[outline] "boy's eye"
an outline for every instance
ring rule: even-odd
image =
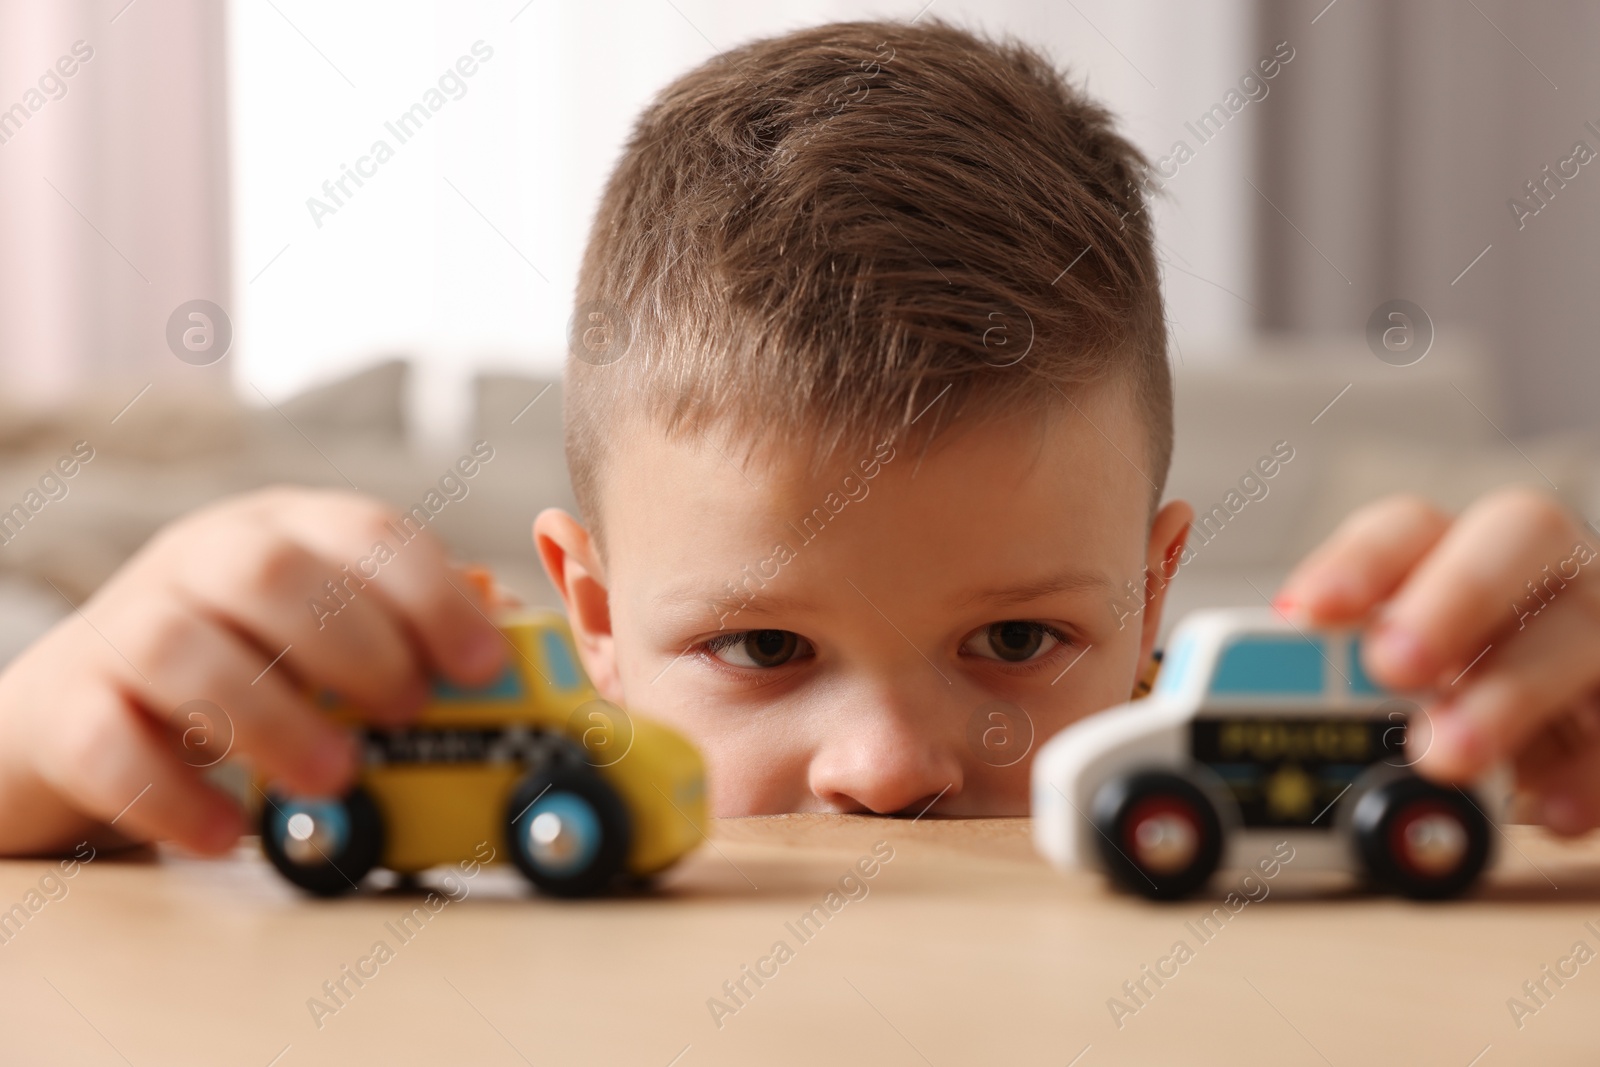
[[[723,635],[708,642],[706,649],[723,662],[740,667],[773,668],[783,665],[809,649],[809,643],[793,632],[774,629],[766,629]]]
[[[1009,620],[984,627],[969,638],[963,647],[966,653],[1009,662],[1025,662],[1051,650],[1063,641],[1059,633],[1052,628],[1041,623],[1018,620]]]

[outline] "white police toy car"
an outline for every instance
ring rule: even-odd
[[[1040,750],[1033,767],[1032,802],[1036,846],[1057,867],[1101,869],[1123,888],[1157,899],[1181,898],[1202,888],[1219,866],[1246,867],[1286,839],[1294,846],[1294,867],[1363,873],[1377,887],[1415,898],[1434,899],[1457,895],[1471,886],[1489,861],[1495,824],[1507,807],[1507,775],[1498,771],[1470,790],[1425,781],[1409,768],[1420,754],[1405,747],[1407,727],[1420,704],[1374,685],[1360,666],[1359,634],[1349,631],[1300,631],[1267,608],[1195,612],[1179,626],[1150,696],[1086,718],[1059,733]]]

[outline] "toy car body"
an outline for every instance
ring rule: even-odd
[[[519,611],[502,619],[500,628],[515,650],[499,679],[474,691],[436,681],[433,699],[413,724],[395,729],[364,726],[354,710],[330,695],[318,701],[338,720],[361,731],[364,755],[357,786],[339,798],[290,797],[263,789],[259,829],[266,855],[288,880],[318,896],[351,892],[374,866],[409,875],[441,864],[508,857],[540,890],[565,897],[599,893],[623,877],[645,878],[671,865],[701,840],[707,813],[702,759],[689,741],[664,725],[630,717],[597,695],[574,657],[568,625],[559,613]]]
[[[1058,867],[1100,869],[1125,889],[1157,899],[1182,897],[1199,890],[1219,867],[1247,867],[1286,839],[1294,846],[1294,868],[1345,871],[1365,876],[1379,887],[1416,898],[1443,898],[1466,891],[1489,862],[1495,828],[1507,805],[1507,775],[1498,771],[1468,790],[1431,783],[1410,770],[1420,754],[1406,749],[1407,727],[1421,704],[1376,686],[1361,667],[1359,635],[1351,631],[1300,631],[1268,609],[1210,610],[1188,616],[1175,633],[1152,695],[1076,722],[1040,748],[1031,775],[1036,848]]]

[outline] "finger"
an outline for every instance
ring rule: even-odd
[[[1419,496],[1399,495],[1386,497],[1353,513],[1289,575],[1274,604],[1287,614],[1300,613],[1310,624],[1325,625],[1357,621],[1394,593],[1409,572],[1429,553],[1450,526],[1450,517]]]
[[[1446,683],[1491,644],[1497,632],[1518,622],[1517,603],[1529,597],[1528,583],[1567,560],[1580,538],[1576,525],[1558,502],[1546,495],[1520,488],[1486,496],[1461,516],[1403,584],[1364,643],[1365,665],[1381,683],[1402,690]]]
[[[67,692],[59,715],[50,720],[50,728],[35,731],[36,766],[45,782],[86,813],[135,838],[145,840],[172,840],[203,854],[217,854],[230,849],[244,830],[244,819],[236,804],[178,758],[162,728],[144,718],[135,706],[109,686],[84,685]]]
[[[1566,836],[1578,835],[1600,824],[1600,703],[1590,696],[1544,731],[1517,759],[1518,783],[1531,800],[1534,818],[1554,832]]]
[[[397,517],[374,501],[348,494],[325,492],[308,496],[302,507],[282,509],[273,516],[278,526],[326,558],[339,561],[339,581],[374,593],[418,640],[433,667],[461,684],[472,685],[490,681],[504,665],[506,643],[492,622],[481,594],[466,581],[462,569],[451,566],[443,546],[425,524],[419,508]]]
[[[1582,697],[1570,707],[1551,719],[1520,748],[1516,756],[1517,773],[1532,782],[1551,769],[1566,762],[1574,752],[1600,742],[1600,694],[1590,693]]]
[[[209,701],[222,711],[226,722],[204,724],[215,743],[251,756],[263,770],[305,793],[322,794],[340,791],[355,774],[357,755],[352,737],[309,703],[293,680],[255,647],[215,620],[175,604],[142,611],[137,630],[123,637],[117,616],[111,614],[106,631],[119,634],[121,657],[108,661],[108,668],[121,677],[123,692],[178,735],[195,726],[183,711],[193,700]],[[191,754],[209,759],[212,754],[200,748]]]
[[[421,706],[426,698],[426,684],[404,631],[375,598],[361,595],[358,587],[335,586],[338,597],[325,585],[341,575],[338,567],[281,532],[242,514],[215,535],[226,550],[204,555],[192,554],[175,562],[173,582],[179,596],[204,614],[225,622],[292,673],[317,687],[333,689],[382,718],[399,718]]]
[[[1539,633],[1502,640],[1453,688],[1443,704],[1431,710],[1432,743],[1420,765],[1426,772],[1452,781],[1474,777],[1496,762],[1512,758],[1561,715],[1600,683],[1600,661],[1593,656],[1595,639],[1592,609],[1576,595],[1554,601],[1540,618]]]

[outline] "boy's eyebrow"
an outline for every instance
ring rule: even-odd
[[[969,607],[980,603],[995,606],[1024,603],[1063,593],[1108,590],[1115,584],[1105,573],[1092,569],[1069,569],[1040,578],[991,589],[981,589],[951,600],[952,607]],[[804,598],[758,590],[744,595],[705,596],[703,591],[687,585],[662,591],[653,598],[658,604],[673,606],[700,604],[727,611],[729,617],[740,615],[796,614],[814,609],[814,602]]]
[[[991,589],[980,590],[951,602],[954,607],[967,607],[981,603],[995,605],[1017,604],[1045,598],[1062,593],[1109,590],[1115,585],[1108,576],[1097,570],[1068,569],[1045,577]]]
[[[725,610],[730,614],[765,614],[796,613],[812,609],[815,605],[810,601],[802,598],[759,590],[730,593],[726,590],[719,596],[706,596],[704,591],[692,586],[682,586],[661,591],[653,599],[659,604],[671,606],[701,604]]]

